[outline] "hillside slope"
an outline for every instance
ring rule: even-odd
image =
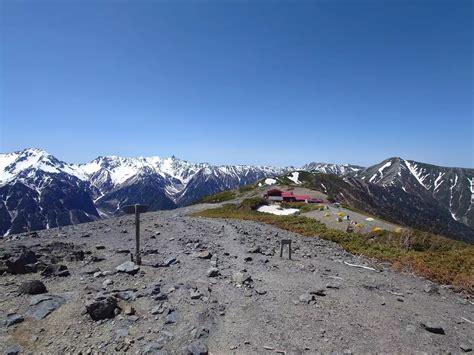
[[[474,169],[442,167],[396,157],[387,159],[381,163],[355,173],[354,176],[371,183],[384,187],[397,187],[428,202],[434,201],[451,213],[453,219],[474,228]]]

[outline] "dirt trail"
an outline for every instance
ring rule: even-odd
[[[24,316],[24,321],[0,329],[0,352],[17,345],[22,351],[56,353],[87,351],[170,354],[190,353],[200,347],[214,354],[287,353],[345,352],[360,353],[374,352],[389,353],[447,352],[460,353],[472,346],[474,328],[474,305],[445,287],[436,287],[427,281],[411,275],[392,271],[386,267],[349,254],[333,243],[315,238],[304,237],[269,226],[252,222],[187,217],[187,213],[207,206],[193,206],[173,211],[142,214],[143,258],[147,263],[166,264],[171,256],[177,261],[161,267],[142,266],[136,275],[112,272],[105,276],[84,273],[94,271],[111,271],[130,258],[119,250],[133,248],[133,217],[124,217],[40,232],[39,237],[0,242],[0,248],[7,251],[21,244],[33,250],[36,243],[44,246],[57,241],[72,243],[80,250],[90,252],[83,261],[58,261],[68,267],[71,276],[46,278],[35,273],[22,275],[4,275],[0,277],[0,311],[6,319],[9,312]],[[50,294],[68,295],[66,303],[41,320],[34,320],[29,315],[32,296],[17,293],[19,283],[34,279],[42,279]],[[134,315],[121,313],[108,320],[96,322],[84,311],[87,300],[127,290],[136,296],[127,302],[136,310]],[[293,244],[293,260],[279,256],[280,239],[291,239]],[[160,283],[159,299],[146,292]],[[437,334],[427,330],[425,326],[443,329],[445,334]],[[218,269],[219,276],[207,277],[211,267]],[[376,271],[355,267],[347,264],[374,267]],[[163,313],[151,312],[155,307],[163,307]],[[113,284],[103,285],[108,278]],[[210,258],[201,252],[213,254]]]

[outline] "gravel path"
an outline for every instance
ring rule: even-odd
[[[304,237],[258,223],[187,217],[189,212],[206,207],[201,205],[177,210],[142,214],[142,243],[144,264],[135,275],[114,272],[115,267],[130,259],[123,249],[133,249],[134,235],[133,218],[129,216],[40,232],[38,237],[0,241],[0,251],[13,253],[20,244],[44,256],[40,259],[66,265],[71,275],[62,277],[44,277],[37,273],[0,276],[0,316],[11,322],[15,315],[24,318],[16,324],[0,327],[0,351],[15,350],[38,353],[118,352],[168,354],[180,353],[245,354],[253,353],[266,354],[309,354],[318,352],[387,353],[449,352],[458,353],[470,348],[474,333],[474,305],[446,287],[439,287],[412,275],[395,272],[382,265],[349,254],[333,243],[315,238]],[[60,296],[64,303],[41,320],[32,319],[33,302],[37,296],[18,293],[19,284],[27,280],[42,280],[51,295]],[[111,296],[130,299],[121,303],[122,311],[110,319],[94,321],[85,310],[85,305]],[[293,244],[293,260],[279,256],[280,239],[291,239]],[[84,261],[72,261],[61,254],[72,254],[72,249],[86,252]],[[53,242],[74,243],[70,247],[58,246],[56,255],[51,246]],[[362,265],[376,270],[355,267],[350,265]]]

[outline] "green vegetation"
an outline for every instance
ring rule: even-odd
[[[229,201],[241,196],[247,193],[257,189],[258,185],[256,183],[252,184],[246,185],[234,190],[229,190],[206,196],[194,202],[193,204],[206,203],[219,203]],[[257,193],[257,191],[254,192]]]
[[[474,294],[474,246],[461,242],[424,232],[411,230],[404,230],[400,233],[384,231],[378,232],[377,235],[367,234],[348,233],[327,228],[324,224],[314,219],[301,216],[278,216],[255,211],[265,200],[256,198],[244,200],[241,204],[227,204],[221,207],[198,212],[196,216],[215,218],[229,218],[254,221],[267,223],[282,229],[297,233],[309,237],[318,237],[336,242],[353,254],[360,254],[392,263],[393,267],[399,270],[414,272],[419,275],[440,283],[451,284],[459,287],[469,293]]]
[[[236,198],[236,193],[233,191],[224,191],[222,192],[204,197],[194,203],[218,203],[228,201],[233,199]]]
[[[282,202],[281,205],[284,208],[296,208],[298,209],[303,213],[312,211],[317,210],[321,211],[325,209],[325,206],[320,204],[308,204],[304,202]]]
[[[238,189],[239,193],[243,194],[244,193],[251,191],[252,191],[258,186],[255,184],[251,184],[243,186]]]

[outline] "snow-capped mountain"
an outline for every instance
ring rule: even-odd
[[[364,169],[364,167],[348,164],[332,164],[324,163],[312,162],[304,165],[301,170],[312,172],[316,172],[341,176],[352,174],[356,173]]]
[[[382,186],[394,186],[402,189],[406,192],[420,197],[426,201],[433,201],[449,211],[454,219],[474,228],[474,169],[442,167],[394,157],[359,172],[353,175],[365,181]]]
[[[60,161],[44,151],[37,149],[27,149],[23,151],[7,154],[0,154],[0,235],[17,233],[90,221],[98,219],[99,215],[91,198],[89,186],[83,174],[75,167]]]
[[[41,149],[26,149],[19,152],[0,154],[0,235],[53,227],[92,220],[104,216],[119,214],[122,205],[138,203],[149,205],[153,210],[174,208],[188,204],[204,196],[251,183],[263,178],[279,175],[285,169],[263,166],[215,166],[205,163],[192,163],[172,157],[168,158],[152,157],[127,158],[112,156],[98,158],[89,163],[77,165],[64,163]]]
[[[297,170],[323,173],[358,179],[365,184],[378,185],[391,193],[389,187],[394,187],[441,209],[450,211],[454,219],[474,228],[474,187],[474,169],[447,168],[396,158],[391,158],[369,168],[346,164],[342,165],[318,163],[309,163],[298,169],[292,167],[282,168],[266,166],[231,165],[215,166],[205,163],[192,163],[172,157],[168,158],[154,157],[127,158],[114,156],[100,157],[88,163],[79,165],[64,163],[41,149],[26,149],[15,153],[0,154],[0,235],[41,229],[89,221],[102,217],[120,214],[122,205],[138,203],[149,205],[152,210],[171,209],[189,204],[207,195],[249,184],[261,179],[274,177]]]

